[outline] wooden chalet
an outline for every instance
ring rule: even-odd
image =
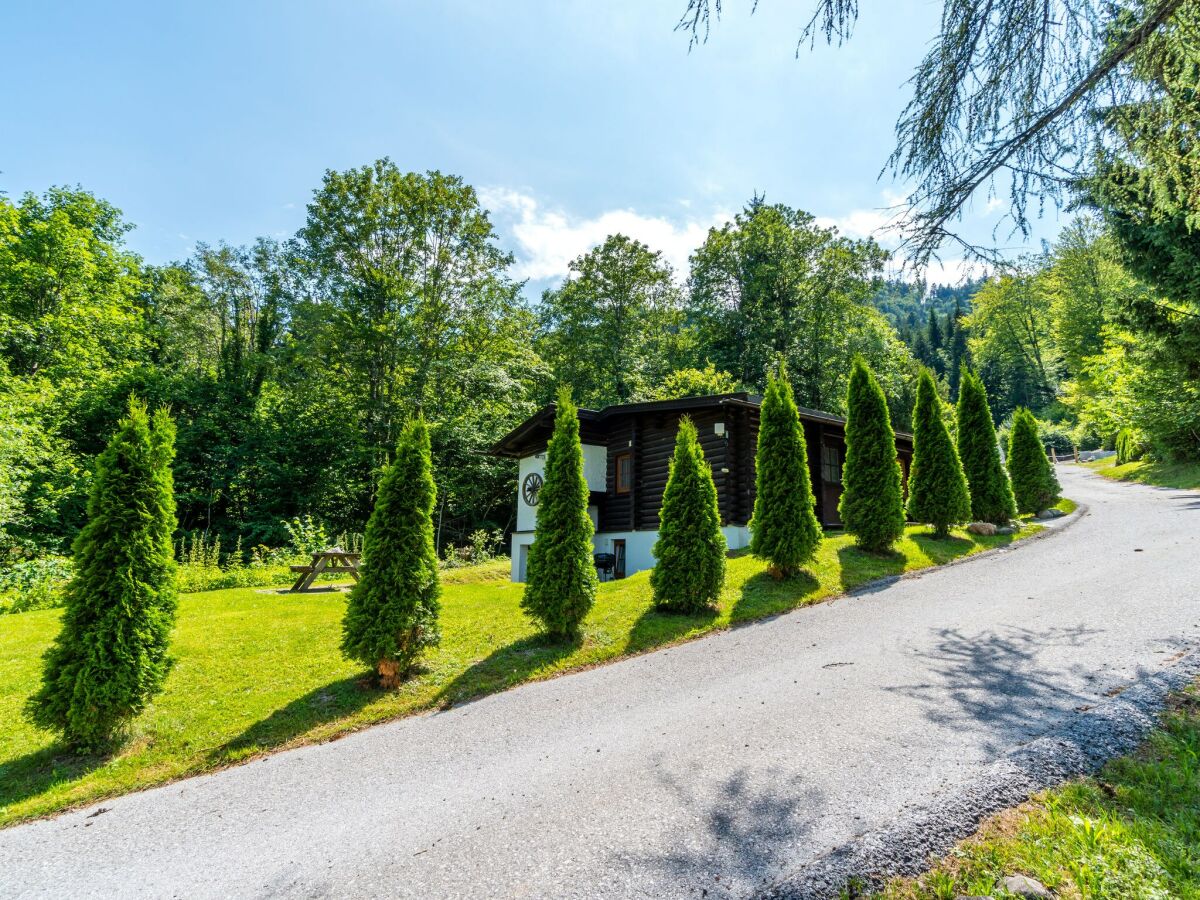
[[[739,393],[617,405],[598,410],[579,409],[585,476],[590,492],[589,510],[596,530],[594,544],[598,555],[607,555],[613,577],[621,577],[653,566],[652,547],[657,538],[659,512],[681,415],[692,417],[706,458],[713,470],[724,533],[731,550],[747,546],[755,493],[755,461],[761,396]],[[542,483],[546,445],[554,427],[555,404],[540,410],[494,445],[491,452],[519,460],[516,528],[512,536],[513,581],[523,581],[535,527],[538,493]],[[828,413],[801,408],[818,519],[826,526],[839,526],[838,508],[845,446],[843,418]],[[906,476],[912,452],[911,435],[897,434],[897,453]]]

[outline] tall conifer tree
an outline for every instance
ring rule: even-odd
[[[588,513],[589,491],[585,480],[577,410],[569,389],[564,387],[558,393],[554,430],[547,447],[544,481],[539,494],[534,541],[530,547],[527,568],[527,581],[521,603],[522,609],[541,624],[552,639],[562,641],[573,639],[594,601],[598,581],[593,558],[593,525]]]
[[[674,454],[660,512],[659,536],[653,550],[657,563],[650,576],[656,607],[681,612],[698,612],[715,603],[719,598],[724,580],[727,545],[721,527],[717,494],[710,467],[706,461],[692,421],[686,416],[680,419]]]
[[[756,459],[756,492],[751,528],[751,550],[758,558],[766,560],[777,577],[792,576],[813,558],[823,535],[816,517],[805,438],[789,380],[781,364],[778,376],[769,376],[761,408]]]
[[[171,665],[167,650],[177,604],[172,536],[176,526],[172,468],[176,426],[162,408],[150,417],[143,402],[131,398],[127,415],[97,461],[88,504],[88,521],[74,542],[75,574],[65,590],[65,610],[60,633],[46,653],[42,685],[26,707],[35,724],[61,732],[66,742],[84,750],[103,750],[161,689]]]
[[[970,495],[958,453],[946,427],[942,412],[942,406],[930,369],[922,368],[919,376],[914,420],[914,453],[909,477],[908,516],[915,521],[932,524],[936,537],[947,537],[951,526],[967,521],[971,515]]]
[[[885,395],[872,372],[860,357],[854,361],[848,388],[846,434],[847,451],[843,471],[843,488],[839,509],[846,530],[854,535],[859,546],[874,552],[885,552],[903,535],[905,523],[902,476]]]
[[[1011,484],[1002,462],[992,417],[988,404],[985,388],[980,378],[964,366],[962,370],[957,408],[957,441],[959,454],[968,483],[971,500],[971,516],[973,520],[1003,525],[1017,515]]]
[[[1036,419],[1030,411],[1019,407],[1014,413],[1007,461],[1017,508],[1022,513],[1035,513],[1048,507],[1058,499],[1061,490],[1046,453],[1041,444]]]
[[[343,620],[342,652],[348,657],[375,668],[381,688],[394,688],[410,671],[421,651],[438,645],[440,638],[438,623],[440,585],[432,522],[436,491],[432,470],[429,430],[422,418],[408,420],[401,432],[392,464],[385,469],[379,485],[376,502],[366,527],[359,582],[353,587]]]

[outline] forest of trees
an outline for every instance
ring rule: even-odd
[[[1091,211],[1076,218],[1044,252],[995,269],[987,280],[930,288],[882,278],[888,255],[874,240],[851,240],[801,210],[755,197],[728,224],[711,229],[684,272],[674,272],[661,254],[624,235],[613,235],[575,260],[564,282],[530,303],[474,189],[453,175],[403,172],[387,159],[346,172],[327,172],[308,205],[306,222],[293,238],[244,247],[199,245],[191,258],[167,265],[147,265],[125,243],[130,226],[114,206],[78,187],[0,199],[0,536],[11,557],[64,552],[82,524],[94,459],[133,395],[153,407],[168,406],[179,424],[174,483],[181,531],[221,536],[225,547],[281,543],[286,519],[308,514],[334,532],[361,532],[373,505],[377,475],[390,460],[402,423],[419,411],[428,423],[439,493],[434,513],[438,551],[480,529],[505,530],[513,513],[513,464],[487,454],[490,444],[569,384],[581,407],[764,387],[768,369],[785,364],[799,405],[843,413],[851,361],[861,356],[876,374],[897,429],[910,430],[919,366],[932,368],[943,403],[955,401],[963,365],[978,371],[1001,428],[1019,406],[1035,411],[1044,441],[1058,447],[1116,445],[1165,457],[1200,454],[1200,249],[1177,175],[1161,183],[1145,143],[1150,117],[1112,126],[1128,151],[1105,161],[1078,192]]]

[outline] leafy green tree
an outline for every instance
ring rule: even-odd
[[[598,408],[615,403],[624,403],[652,389],[671,371],[688,339],[683,330],[682,300],[671,269],[660,253],[629,237],[615,234],[571,263],[569,276],[559,288],[545,291],[540,304],[540,328],[537,349],[559,383],[571,384],[579,404]]]
[[[432,471],[429,430],[421,418],[410,420],[402,429],[393,462],[382,474],[374,509],[365,529],[360,577],[351,593],[343,621],[342,652],[348,657],[375,668],[382,688],[393,688],[408,674],[421,652],[440,643],[438,620],[440,587],[432,521],[436,490]]]
[[[919,378],[916,408],[914,414],[914,452],[909,476],[907,510],[910,519],[931,524],[937,537],[948,537],[950,527],[967,521],[971,514],[971,499],[960,459],[943,417],[942,406],[931,371],[923,368]]]
[[[588,512],[589,491],[584,476],[577,406],[572,402],[570,390],[564,387],[558,393],[554,430],[547,447],[544,480],[539,496],[534,541],[530,547],[527,568],[527,581],[521,602],[522,609],[541,624],[551,639],[562,641],[573,639],[594,602],[598,580],[593,557],[593,525]]]
[[[847,532],[853,534],[859,547],[874,552],[886,552],[904,534],[905,518],[901,468],[896,452],[895,437],[882,389],[864,360],[860,358],[854,360],[848,388],[845,434],[847,447],[843,473],[843,490],[839,505],[840,514]]]
[[[1039,439],[1037,420],[1028,409],[1018,408],[1014,414],[1010,437],[1007,463],[1017,508],[1022,513],[1035,513],[1046,508],[1055,502],[1060,495],[1060,488],[1047,455]]]
[[[699,612],[717,602],[724,582],[727,545],[721,527],[717,494],[710,467],[705,459],[694,425],[687,416],[680,419],[674,454],[660,512],[659,536],[653,549],[657,564],[649,576],[657,608],[687,613]]]
[[[811,214],[755,198],[732,222],[713,230],[691,258],[689,313],[697,328],[698,353],[748,387],[762,388],[768,371],[779,357],[786,361],[799,405],[841,413],[851,360],[856,354],[864,356],[886,384],[890,401],[896,403],[897,420],[907,417],[912,405],[901,386],[912,377],[912,356],[882,315],[867,304],[887,254],[872,240],[852,240],[818,224]]]
[[[733,376],[726,372],[717,370],[710,361],[703,369],[689,368],[676,369],[665,376],[661,382],[651,386],[635,399],[649,401],[675,399],[696,396],[709,396],[736,392],[741,388]]]
[[[65,591],[62,630],[46,653],[41,689],[28,701],[29,716],[41,727],[61,732],[67,742],[83,750],[103,750],[161,689],[171,664],[167,651],[177,603],[172,539],[175,523],[171,466],[174,450],[174,423],[162,408],[151,418],[142,402],[131,399],[127,416],[97,461],[88,508],[88,522],[74,543],[75,574]]]
[[[751,550],[755,556],[768,561],[772,572],[778,577],[787,577],[795,574],[814,557],[823,535],[816,516],[805,437],[785,369],[781,366],[777,376],[768,375],[768,382],[761,406],[756,459],[756,492],[751,528]]]
[[[972,519],[1002,525],[1007,524],[1017,513],[1011,485],[1000,456],[999,447],[984,385],[975,374],[964,368],[962,372],[957,408],[957,436],[958,452],[969,487]]]

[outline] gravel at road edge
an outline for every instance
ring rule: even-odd
[[[1200,653],[1193,649],[1171,666],[1143,678],[1112,699],[1088,709],[1059,728],[998,759],[983,774],[951,794],[919,808],[908,811],[889,828],[864,835],[779,880],[758,895],[763,900],[815,900],[836,897],[853,883],[858,889],[880,889],[889,877],[919,874],[929,868],[930,858],[942,854],[971,833],[989,816],[1022,803],[1033,794],[1073,778],[1096,772],[1106,761],[1133,751],[1156,725],[1169,693],[1182,689],[1200,675]]]

